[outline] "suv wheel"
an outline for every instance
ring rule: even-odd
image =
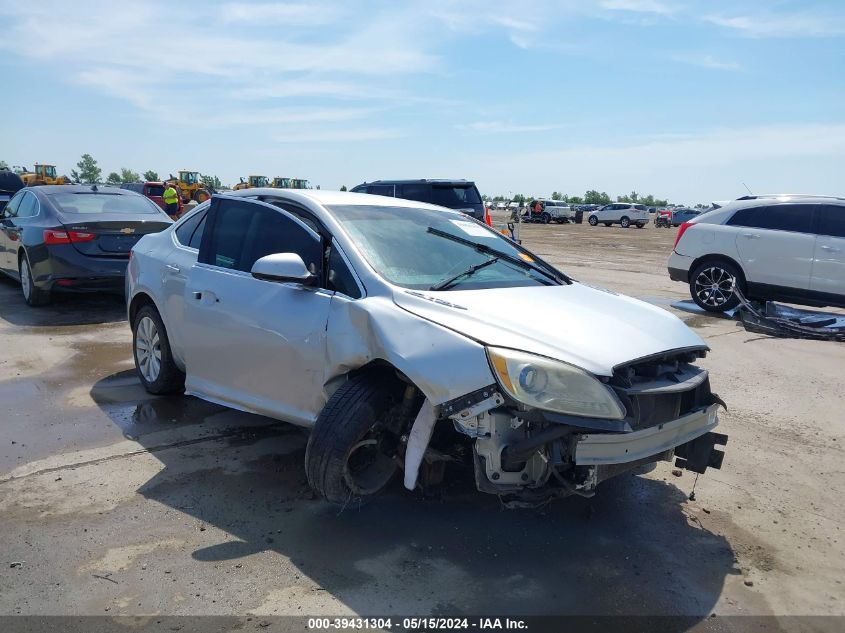
[[[695,268],[690,277],[690,290],[692,298],[697,305],[708,312],[723,312],[734,308],[739,304],[739,300],[733,291],[734,282],[743,290],[743,281],[740,271],[734,266],[726,262],[713,260],[704,262]]]
[[[543,212],[541,216],[541,222],[544,224],[549,224],[551,218],[549,214],[547,212]]]
[[[623,216],[620,221],[620,224],[622,228],[629,228],[630,224],[630,220],[627,216]]]
[[[588,222],[591,226],[597,226],[598,222],[598,220],[596,216],[593,215],[589,217]]]

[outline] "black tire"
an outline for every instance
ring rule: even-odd
[[[607,227],[611,227],[612,226],[612,222],[606,222],[603,224]]]
[[[594,227],[598,225],[598,220],[596,216],[590,216],[588,219],[588,223],[592,226]]]
[[[620,224],[622,228],[626,228],[626,229],[630,227],[630,220],[627,216],[623,216],[620,221]]]
[[[735,294],[729,290],[734,280],[744,294],[745,285],[743,276],[740,270],[731,263],[720,260],[706,260],[700,264],[692,271],[689,282],[691,297],[698,306],[708,312],[718,313],[733,309],[739,304],[739,300]]]
[[[340,504],[363,501],[384,489],[399,468],[392,457],[379,451],[379,422],[402,395],[402,383],[392,374],[384,372],[371,372],[352,377],[335,391],[321,412],[310,435],[306,449],[305,462],[307,479],[314,491],[329,502]],[[371,450],[361,448],[362,442],[375,441],[374,459],[380,461],[364,467],[373,469],[374,480],[366,491],[358,486],[347,467],[354,450]]]
[[[21,281],[21,287],[23,296],[26,303],[31,307],[37,307],[46,305],[50,303],[50,292],[37,287],[34,281],[26,253],[24,251],[19,258],[19,274]]]
[[[542,224],[549,224],[551,218],[549,214],[544,212],[541,216],[540,220]]]
[[[641,223],[637,223],[636,226],[639,230],[640,229],[644,228],[645,224],[646,223],[639,222]]]
[[[165,327],[157,310],[153,305],[147,304],[140,308],[135,316],[132,324],[133,338],[133,357],[140,382],[149,393],[158,395],[184,391],[185,375],[174,362]],[[139,348],[139,340],[147,339],[146,344],[153,354],[157,345],[158,361],[159,368],[154,372],[145,370],[143,360],[143,353]],[[145,331],[140,331],[147,326],[147,319],[154,326],[157,339],[153,342],[151,335]],[[148,363],[153,362],[148,359]]]
[[[193,195],[193,200],[199,204],[209,199],[211,195],[209,191],[205,189],[197,189]]]

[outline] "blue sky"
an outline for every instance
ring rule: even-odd
[[[0,158],[12,164],[53,163],[68,173],[84,151],[93,154],[106,174],[123,166],[166,174],[185,167],[216,175],[229,184],[248,174],[305,177],[327,189],[379,178],[460,177],[476,180],[482,193],[579,194],[592,187],[616,195],[636,190],[690,203],[742,196],[745,182],[755,193],[785,191],[845,194],[845,1],[656,0],[343,2],[273,3],[216,2],[27,2],[0,0],[0,71],[5,80],[0,105]]]

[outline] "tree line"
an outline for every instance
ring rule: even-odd
[[[609,194],[595,190],[587,190],[583,196],[576,196],[554,191],[551,196],[551,200],[559,200],[571,204],[588,204],[605,205],[614,202],[620,202],[641,204],[651,207],[684,206],[676,203],[670,204],[668,200],[654,197],[651,193],[644,196],[633,190],[630,194],[617,196],[614,201]],[[497,202],[507,202],[514,201],[520,203],[526,203],[537,198],[532,195],[517,194],[509,198],[505,196],[499,195],[491,197],[486,195],[482,196],[484,201]]]
[[[119,172],[111,171],[103,181],[103,171],[96,160],[90,154],[84,153],[76,165],[76,169],[72,169],[69,176],[72,181],[78,183],[116,185],[144,181],[160,181],[159,174],[154,170],[147,170],[141,174],[129,168],[121,167]],[[223,188],[223,184],[217,176],[200,175],[200,180],[205,186],[216,190]],[[0,160],[0,170],[9,170],[9,165],[4,160]]]

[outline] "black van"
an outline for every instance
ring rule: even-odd
[[[483,202],[474,182],[463,180],[419,179],[421,180],[381,180],[360,184],[350,190],[354,192],[394,197],[424,202],[442,206],[461,211],[483,222],[485,215]]]

